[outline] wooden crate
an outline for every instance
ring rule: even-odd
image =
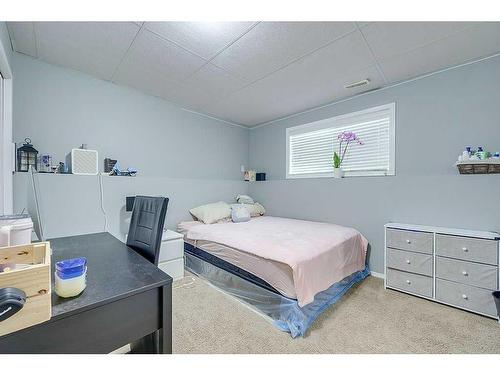
[[[0,247],[0,264],[10,263],[31,264],[28,268],[13,270],[12,271],[0,272],[0,288],[7,287],[14,287],[23,290],[27,296],[26,303],[20,311],[0,323],[0,336],[49,320],[51,317],[51,279],[50,256],[51,254],[49,242],[42,242],[26,245],[15,246],[7,247]]]

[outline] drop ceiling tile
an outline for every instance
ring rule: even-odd
[[[186,86],[186,87],[202,91],[213,97],[220,98],[229,94],[229,93],[241,88],[245,85],[245,82],[241,79],[211,64],[206,64],[199,70],[182,83]]]
[[[19,52],[33,57],[37,57],[35,37],[33,23],[31,22],[8,22],[7,26],[13,47],[16,52]]]
[[[369,66],[373,66],[375,62],[360,33],[356,32],[348,35],[332,43],[272,74],[250,85],[263,92],[266,91],[273,92],[275,87],[279,87],[283,88],[291,95],[298,90],[306,92],[318,88],[328,92],[330,87],[337,85],[343,85],[351,82],[348,78],[342,79],[341,77],[353,71],[359,71]],[[357,81],[362,79],[370,77],[360,77]]]
[[[254,125],[287,115],[298,112],[348,96],[354,95],[360,92],[379,87],[383,84],[383,79],[373,63],[375,63],[360,33],[356,32],[349,35],[250,85],[230,95],[215,105],[213,115],[222,116],[226,115],[225,119],[247,125]],[[350,90],[344,89],[344,84],[359,81],[366,78],[370,79],[371,85]]]
[[[326,84],[321,87],[312,85],[290,93],[286,87],[276,87],[271,91],[264,91],[254,88],[237,92],[211,106],[211,115],[236,123],[251,127],[269,121],[303,111],[344,98],[383,86],[384,81],[376,67],[372,66],[340,75],[335,80],[332,74],[330,78],[330,84]],[[343,86],[344,80],[355,81],[363,79],[359,77],[369,77],[371,82],[369,86],[361,87],[346,91]]]
[[[481,24],[454,34],[448,37],[388,60],[381,61],[380,65],[382,69],[389,81],[395,82],[407,79],[456,65],[475,59],[491,55],[500,52],[500,22],[490,22]]]
[[[214,58],[213,63],[226,70],[252,81],[262,77],[300,57],[356,29],[354,22],[262,22]]]
[[[253,22],[146,22],[145,27],[149,30],[154,32],[180,45],[204,58],[208,59],[212,57],[228,44],[236,39],[252,26]]]
[[[267,95],[260,96],[254,89],[239,91],[223,99],[204,108],[204,112],[210,115],[223,120],[239,124],[250,127],[261,122],[264,117],[279,112],[273,101],[267,101]]]
[[[146,30],[142,29],[127,54],[118,68],[113,78],[114,82],[131,86],[147,93],[155,93],[152,95],[169,98],[178,86],[178,84],[201,67],[201,66],[207,62],[199,57],[181,48],[173,43],[169,42]]]
[[[216,101],[218,99],[205,90],[200,89],[195,87],[188,87],[181,84],[175,91],[171,93],[169,100],[185,108],[195,111],[203,113],[207,113],[207,109],[212,108]]]
[[[171,100],[171,98],[181,85],[177,82],[174,82],[167,79],[163,76],[152,70],[145,69],[141,66],[129,66],[125,67],[120,67],[120,69],[114,77],[113,82],[117,84],[131,87],[149,95],[159,97],[167,100]]]
[[[361,29],[389,82],[396,82],[500,52],[500,23],[438,23],[396,23],[376,22],[372,23],[336,22],[264,22],[254,27],[214,59],[212,64],[198,55],[210,56],[224,40],[224,46],[231,42],[230,31],[222,29],[221,33],[202,33],[196,23],[175,23],[162,30],[172,34],[160,36],[161,30],[151,33],[142,23],[104,22],[74,22],[27,23],[7,23],[14,48],[21,52],[36,56],[48,62],[83,71],[100,78],[109,79],[114,71],[113,81],[165,99],[190,109],[236,123],[252,126],[309,109],[379,87],[385,84],[362,35],[357,27]],[[371,85],[349,90],[344,89],[345,84],[365,79],[371,79]]]
[[[276,82],[277,79],[283,84],[306,86],[311,85],[318,85],[329,84],[328,79],[331,75],[338,79],[340,73],[345,73],[354,70],[358,70],[376,64],[359,31],[356,31],[298,60],[282,69],[275,72],[254,84],[258,84],[262,81],[269,82]]]
[[[139,26],[131,22],[35,22],[35,34],[37,43],[38,57],[47,62],[82,71],[103,79],[110,79],[113,73],[139,30]]]
[[[367,41],[374,53],[377,59],[384,59],[401,54],[452,34],[470,27],[477,25],[477,23],[471,22],[373,22],[363,27],[362,31]]]

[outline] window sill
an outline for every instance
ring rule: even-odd
[[[395,172],[380,172],[345,172],[342,178],[361,177],[390,177],[395,176]],[[293,175],[286,175],[286,179],[304,179],[327,178],[334,178],[333,173],[329,173],[327,174],[315,174]]]

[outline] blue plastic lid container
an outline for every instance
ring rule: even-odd
[[[59,278],[64,279],[68,279],[81,276],[86,272],[87,264],[87,260],[85,257],[76,258],[65,260],[56,263],[56,273]]]

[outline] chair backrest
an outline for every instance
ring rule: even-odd
[[[137,196],[135,199],[131,219],[127,241],[127,245],[154,264],[158,264],[159,253],[162,237],[165,218],[169,199],[162,197]]]

